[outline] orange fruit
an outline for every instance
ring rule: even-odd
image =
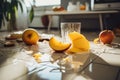
[[[34,29],[25,29],[23,32],[22,37],[23,41],[28,45],[33,45],[37,44],[38,40],[39,42],[40,37],[38,32]]]

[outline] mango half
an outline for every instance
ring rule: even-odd
[[[67,50],[70,46],[72,44],[68,43],[65,43],[56,39],[55,37],[51,37],[49,41],[49,44],[51,48],[55,51],[60,52]]]
[[[89,42],[84,35],[81,34],[77,32],[72,32],[68,34],[69,37],[72,43],[71,47],[65,52],[72,53],[81,52],[85,51],[89,51],[90,46]]]

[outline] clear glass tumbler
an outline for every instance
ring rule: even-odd
[[[70,42],[68,35],[69,33],[75,31],[80,33],[81,27],[81,23],[79,22],[62,22],[61,25],[61,36],[64,42]]]

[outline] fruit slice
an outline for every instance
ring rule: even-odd
[[[69,53],[67,54],[72,53],[82,52],[82,50],[78,48],[77,48],[72,45],[67,51],[66,49],[66,53]]]
[[[100,42],[99,38],[96,38],[92,41],[96,44],[98,44]]]
[[[72,46],[66,51],[69,52],[74,52],[72,53],[76,52],[74,53],[79,52],[88,51],[90,47],[89,42],[85,37],[85,36],[77,32],[73,32],[69,33],[69,36],[72,42]]]
[[[79,38],[73,41],[72,42],[73,46],[75,46],[75,47],[80,49],[84,51],[88,50],[90,46],[89,45],[89,41],[85,40],[87,39],[81,38]]]
[[[69,48],[71,44],[69,43],[64,43],[60,41],[59,41],[54,37],[52,37],[49,42],[50,47],[54,50],[59,52],[64,51]]]
[[[79,33],[74,31],[74,32],[69,33],[68,35],[69,37],[72,41],[79,38],[83,38],[86,39],[85,36]]]
[[[39,42],[40,37],[38,33],[35,29],[27,29],[23,32],[22,37],[23,41],[27,44],[29,45],[33,45],[37,44],[38,40]]]

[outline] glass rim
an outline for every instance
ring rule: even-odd
[[[81,22],[61,22],[61,24],[66,24],[64,23],[69,24],[81,24]]]

